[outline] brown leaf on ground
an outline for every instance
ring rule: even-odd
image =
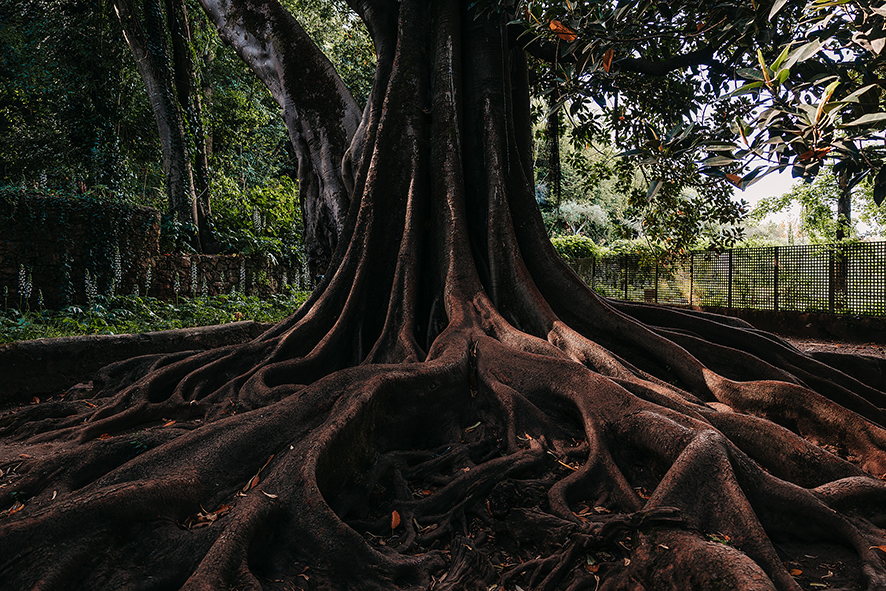
[[[220,517],[230,512],[232,508],[230,505],[224,504],[218,507],[214,512],[207,512],[204,510],[186,518],[181,525],[186,529],[191,529],[208,526],[215,522]]]
[[[15,501],[15,502],[10,508],[0,512],[0,518],[9,516],[23,509],[25,505],[19,501]]]

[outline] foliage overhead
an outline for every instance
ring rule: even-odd
[[[811,181],[823,162],[834,162],[838,173],[846,172],[852,186],[868,175],[876,176],[873,195],[878,205],[886,191],[886,172],[882,172],[883,135],[886,119],[881,100],[882,52],[886,38],[883,27],[884,10],[868,0],[747,2],[729,1],[716,2],[684,1],[647,2],[545,1],[527,0],[521,3],[522,18],[512,24],[529,52],[554,64],[547,77],[548,92],[556,92],[583,137],[611,139],[647,173],[645,198],[651,203],[663,195],[662,206],[674,212],[675,197],[667,195],[667,186],[693,167],[672,164],[681,160],[698,168],[710,178],[743,189],[772,171],[791,168],[794,175]],[[729,207],[720,187],[703,197],[724,211]]]

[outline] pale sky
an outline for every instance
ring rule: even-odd
[[[753,206],[762,198],[774,195],[781,195],[788,191],[794,183],[800,180],[792,178],[790,168],[778,174],[774,173],[767,176],[744,191],[736,191],[735,197],[743,199]]]

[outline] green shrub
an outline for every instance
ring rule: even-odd
[[[223,177],[216,181],[217,193],[214,197],[214,223],[216,234],[223,252],[243,254],[265,254],[275,263],[298,267],[303,259],[301,255],[301,241],[302,223],[298,200],[298,184],[284,175],[266,185],[242,190],[229,178]]]
[[[602,247],[598,245],[591,239],[585,236],[578,235],[557,236],[551,239],[552,244],[560,256],[569,259],[600,257],[606,255],[606,250]]]
[[[309,296],[309,292],[292,292],[288,294],[275,294],[265,299],[237,294],[192,298],[180,298],[176,301],[167,302],[148,297],[116,296],[109,298],[99,295],[92,306],[72,306],[60,311],[49,310],[25,311],[9,308],[0,310],[0,343],[32,339],[91,334],[129,334],[219,324],[247,320],[268,323],[277,322],[294,313]]]

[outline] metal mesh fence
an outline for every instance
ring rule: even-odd
[[[722,252],[707,251],[695,252],[665,264],[648,263],[638,255],[621,255],[596,259],[576,259],[570,263],[583,280],[601,295],[623,300],[719,307],[886,316],[886,241],[837,245],[812,245],[738,249]]]

